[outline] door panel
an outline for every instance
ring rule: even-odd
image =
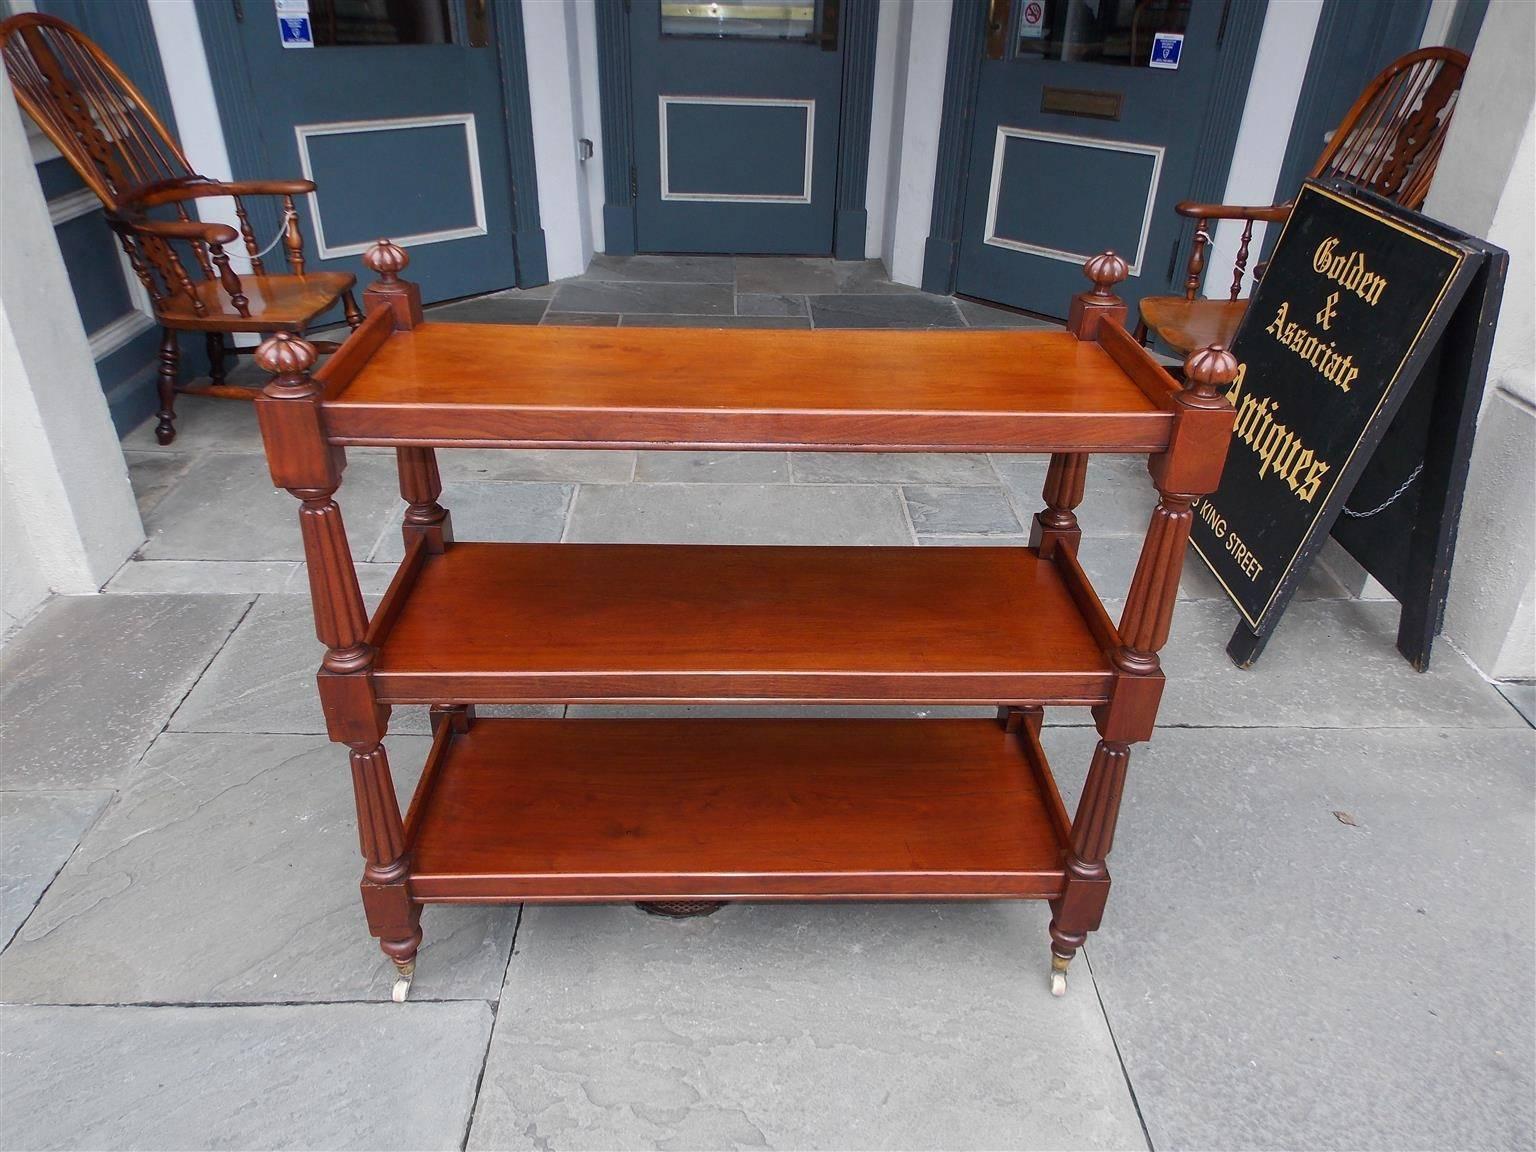
[[[1106,216],[1099,210],[1097,189],[1118,188],[1130,204],[1155,201],[1163,154],[1159,147],[1119,142],[1098,142],[1000,125],[995,141],[985,243],[1052,258],[1065,258],[1078,264],[1109,246],[1118,251],[1137,269],[1143,259],[1145,214],[1128,213]]]
[[[635,0],[631,7],[631,56],[635,134],[636,244],[639,251],[829,254],[832,250],[842,58],[835,0],[801,4],[749,3],[692,4],[658,0]]]
[[[388,236],[404,247],[486,235],[487,229],[475,115],[467,114],[348,125],[302,125],[295,128],[304,174],[318,183],[313,210],[320,256],[330,259],[361,252],[377,237]],[[369,173],[366,195],[358,195],[351,186],[355,173]],[[409,168],[396,163],[400,155],[412,158]],[[432,174],[430,185],[422,181],[424,171]]]
[[[1131,264],[1131,278],[1118,290],[1132,304],[1143,295],[1167,291],[1179,274],[1169,266],[1184,226],[1171,207],[1189,193],[1204,108],[1214,79],[1224,4],[1233,0],[1016,0],[1006,30],[982,65],[957,280],[958,291],[1050,315],[1062,315],[1071,296],[1085,287],[1080,265],[1090,256],[1112,248]],[[1182,56],[1176,70],[1156,65],[1153,48],[1157,34],[1182,35]]]
[[[810,100],[763,100],[686,96],[660,96],[659,139],[662,199],[666,202],[693,199],[706,202],[727,196],[738,203],[810,203],[813,172],[815,102]]]
[[[239,43],[264,106],[259,125],[272,171],[248,175],[275,177],[304,174],[319,185],[302,213],[310,269],[331,268],[365,274],[357,256],[382,235],[410,249],[412,275],[428,302],[508,287],[515,283],[511,189],[495,41],[488,28],[496,7],[478,0],[415,0],[387,5],[341,0],[310,0],[313,48],[283,48],[272,0],[245,0]]]

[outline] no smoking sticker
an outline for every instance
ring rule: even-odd
[[[1020,39],[1039,39],[1044,37],[1044,0],[1027,0],[1021,12],[1019,30]]]

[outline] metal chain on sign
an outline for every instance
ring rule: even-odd
[[[1370,518],[1384,511],[1397,501],[1415,481],[1422,471],[1424,465],[1421,461],[1409,476],[1388,499],[1370,511],[1355,511],[1346,506],[1342,510],[1343,514],[1352,518]]]

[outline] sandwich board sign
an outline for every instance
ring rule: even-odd
[[[1383,555],[1379,542],[1349,548],[1401,601],[1416,631],[1398,646],[1417,667],[1427,667],[1430,642],[1439,629],[1466,467],[1506,263],[1502,251],[1345,184],[1306,182],[1232,343],[1240,368],[1227,394],[1237,415],[1221,485],[1196,505],[1191,542],[1243,616],[1227,653],[1244,668],[1257,660],[1312,559],[1336,524],[1383,514],[1413,493],[1395,515],[1398,537],[1419,538],[1418,554]],[[1443,410],[1448,421],[1425,420],[1405,446],[1373,468],[1375,454],[1414,391],[1424,394],[1410,411]],[[1357,487],[1381,506],[1352,499]]]

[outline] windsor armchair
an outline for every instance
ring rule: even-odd
[[[160,325],[158,443],[174,440],[176,392],[250,399],[255,391],[225,384],[226,357],[243,352],[225,334],[301,330],[340,301],[349,326],[356,328],[362,318],[352,293],[356,277],[342,272],[307,272],[294,197],[315,190],[309,180],[216,181],[194,173],[180,147],[134,85],[101,49],[72,25],[44,14],[24,13],[0,23],[0,51],[18,102],[103,203],[107,220],[149,296]],[[268,273],[243,197],[279,196],[282,210],[280,238],[289,273]],[[178,331],[204,332],[212,386],[181,386]],[[230,198],[239,227],[193,219],[186,205],[205,198]],[[242,240],[249,272],[237,274],[225,246]]]
[[[1308,178],[1337,178],[1378,193],[1411,210],[1421,208],[1431,184],[1468,61],[1466,53],[1435,46],[1401,56],[1371,81],[1334,131]],[[1197,223],[1182,296],[1152,296],[1142,299],[1136,337],[1145,343],[1149,330],[1183,355],[1212,344],[1228,347],[1248,304],[1242,296],[1255,222],[1285,222],[1291,212],[1291,202],[1259,207],[1182,202],[1174,210]],[[1203,299],[1199,297],[1211,236],[1211,220],[1242,220],[1244,224],[1227,299]],[[1263,269],[1256,267],[1252,279],[1257,279]]]

